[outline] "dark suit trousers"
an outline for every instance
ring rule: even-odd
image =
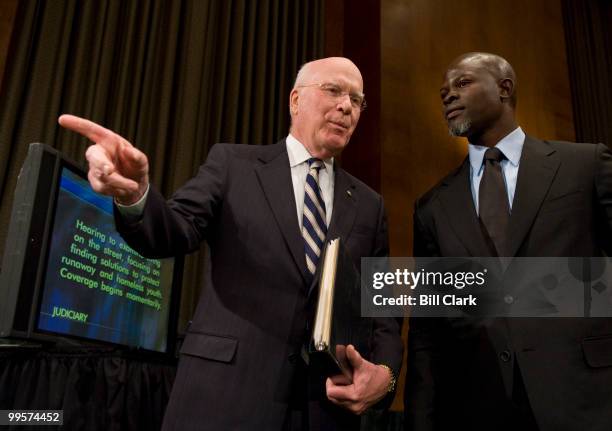
[[[514,413],[513,416],[513,424],[512,429],[524,431],[540,431],[535,420],[531,406],[529,402],[521,373],[516,360],[514,361],[513,378],[513,383],[512,400]]]

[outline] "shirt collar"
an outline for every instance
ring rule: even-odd
[[[520,127],[518,127],[502,139],[495,145],[504,155],[513,166],[517,167],[519,164],[525,138],[525,134]],[[487,150],[487,147],[478,145],[468,144],[469,159],[473,172],[479,172],[482,166],[485,151]]]
[[[300,164],[307,162],[308,159],[313,158],[308,151],[301,142],[296,139],[292,134],[289,134],[286,139],[287,152],[289,157],[290,167],[292,168]],[[333,167],[334,157],[323,160],[325,167],[328,172],[333,172]]]

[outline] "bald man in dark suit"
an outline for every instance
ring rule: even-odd
[[[448,126],[452,135],[466,137],[469,142],[469,155],[460,166],[416,202],[414,218],[414,256],[528,257],[593,256],[610,255],[612,216],[612,154],[606,146],[540,140],[526,135],[515,121],[516,79],[513,69],[505,59],[489,53],[468,53],[455,60],[445,74],[440,93]],[[612,319],[592,318],[499,318],[492,319],[414,318],[410,320],[408,369],[405,402],[406,430],[431,430],[610,430],[612,424]]]

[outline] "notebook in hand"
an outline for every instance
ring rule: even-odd
[[[322,265],[319,275],[319,295],[314,320],[312,337],[309,347],[309,362],[311,368],[326,376],[342,374],[352,383],[352,368],[346,356],[346,348],[350,343],[360,352],[366,351],[369,342],[372,329],[372,319],[361,317],[360,301],[361,285],[360,275],[338,237],[327,242],[322,259]]]

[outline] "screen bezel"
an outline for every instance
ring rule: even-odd
[[[39,328],[40,309],[45,288],[44,286],[50,252],[61,182],[61,175],[64,168],[87,182],[87,176],[85,170],[53,148],[43,145],[44,149],[42,153],[36,185],[36,194],[32,208],[32,217],[28,231],[28,246],[23,261],[22,276],[15,308],[15,315],[13,325],[13,335],[43,342],[88,346],[103,346],[122,350],[138,355],[144,355],[148,358],[155,357],[161,359],[176,358],[178,316],[183,266],[184,261],[183,256],[175,256],[169,302],[169,310],[166,325],[166,348],[164,352],[136,346],[70,334],[61,333]],[[27,315],[27,324],[24,320]],[[35,272],[30,268],[36,268]]]

